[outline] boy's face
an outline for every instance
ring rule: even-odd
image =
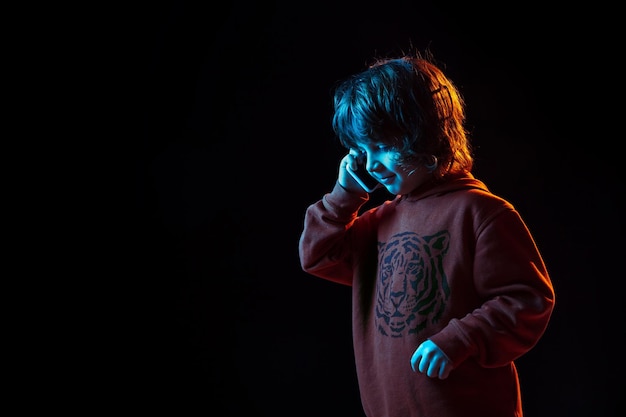
[[[351,153],[359,155],[359,159],[364,163],[367,171],[383,185],[391,194],[398,195],[407,194],[432,178],[432,174],[422,165],[408,165],[404,163],[400,164],[400,155],[395,148],[385,144],[379,143],[361,143],[357,149],[351,149]]]

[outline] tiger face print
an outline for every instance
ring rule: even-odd
[[[410,334],[417,334],[431,323],[435,323],[440,319],[449,296],[449,287],[443,267],[443,259],[449,247],[449,231],[443,231],[433,235],[421,237],[415,233],[407,232],[396,235],[386,243],[379,242],[379,274],[376,291],[376,322],[378,330],[384,335],[392,337],[400,337]]]

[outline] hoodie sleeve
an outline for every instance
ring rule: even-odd
[[[299,241],[299,253],[301,266],[303,270],[313,275],[347,285],[352,285],[352,269],[350,248],[345,243],[347,239],[347,231],[356,219],[359,208],[369,200],[368,194],[358,194],[349,192],[336,183],[332,191],[325,195],[322,199],[308,207],[305,214],[303,231]]]
[[[478,231],[473,271],[475,288],[483,303],[480,307],[460,319],[454,319],[440,332],[430,337],[448,356],[456,367],[470,356],[482,366],[487,367],[502,366],[528,352],[538,341],[545,331],[554,307],[555,299],[554,290],[544,263],[527,227],[514,209],[508,208],[485,222]]]

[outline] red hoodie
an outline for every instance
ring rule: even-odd
[[[368,199],[366,195],[350,193],[337,184],[332,191],[307,209],[299,249],[302,269],[313,275],[352,287],[354,352],[362,404],[367,417],[521,417],[522,407],[519,382],[514,360],[530,350],[544,333],[554,307],[554,290],[542,258],[526,225],[511,204],[490,192],[482,182],[468,174],[445,182],[425,185],[409,195],[399,196],[359,215],[359,210]],[[418,345],[428,338],[437,344],[451,360],[454,368],[447,379],[440,380],[412,370],[410,360]]]

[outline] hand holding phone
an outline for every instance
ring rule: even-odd
[[[348,164],[347,170],[357,182],[366,192],[370,193],[374,191],[382,185],[373,177],[369,173],[366,169],[364,164],[358,162],[357,166],[357,170],[352,170]]]

